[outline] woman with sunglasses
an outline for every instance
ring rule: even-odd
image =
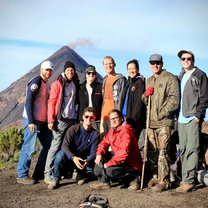
[[[81,85],[80,83],[79,98],[79,110],[78,108],[79,115],[79,119],[82,123],[83,119],[83,112],[86,107],[92,107],[95,109],[96,113],[96,118],[93,126],[99,133],[100,124],[101,110],[103,98],[102,97],[102,84],[97,81],[96,70],[96,69],[93,65],[89,65],[85,70],[86,75],[85,80]]]

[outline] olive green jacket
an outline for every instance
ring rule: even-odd
[[[150,87],[150,86],[154,88],[154,93],[151,97],[150,102],[150,111],[149,115],[150,120],[149,127],[152,128],[158,128],[166,126],[173,126],[173,118],[174,112],[178,109],[179,105],[179,86],[177,78],[172,74],[163,69],[163,70],[160,75],[156,78],[155,79],[154,75],[147,79],[146,88]],[[144,94],[143,93],[142,98],[143,101],[147,106],[148,102],[148,97],[144,96]]]

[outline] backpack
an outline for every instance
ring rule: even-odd
[[[82,200],[80,202],[77,208],[110,208],[108,200],[105,196],[98,194],[93,193],[89,195]]]

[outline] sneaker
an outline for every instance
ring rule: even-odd
[[[90,185],[90,188],[95,189],[106,189],[110,188],[110,184],[107,182],[99,182],[99,181],[96,183],[94,183]]]
[[[195,188],[194,184],[190,184],[186,183],[183,182],[177,189],[176,187],[176,192],[182,193],[186,193],[194,190]]]
[[[148,182],[148,188],[150,188],[154,186],[159,182],[156,175],[154,175],[152,179]]]
[[[161,182],[158,182],[155,186],[151,187],[151,190],[154,192],[160,192],[165,191],[169,188],[169,184],[168,183],[164,181],[159,181]]]
[[[128,190],[132,190],[135,191],[139,189],[140,177],[138,177],[134,179],[130,184],[128,188]]]
[[[35,184],[35,180],[33,178],[27,177],[23,177],[25,178],[18,178],[16,179],[17,183],[27,185],[34,185]]]
[[[48,189],[53,189],[57,188],[59,184],[59,180],[56,179],[52,179],[49,184],[48,187]]]

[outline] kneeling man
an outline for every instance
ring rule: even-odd
[[[122,116],[120,110],[114,109],[109,112],[109,118],[111,126],[110,130],[108,132],[99,145],[96,154],[94,174],[98,177],[98,182],[90,185],[90,187],[94,189],[103,189],[110,188],[110,180],[114,179],[118,179],[121,181],[125,181],[127,177],[131,178],[128,189],[135,190],[139,188],[139,177],[142,167],[142,161],[141,156],[138,145],[133,128],[125,122],[123,122]]]
[[[94,161],[98,144],[100,139],[99,134],[92,126],[96,118],[96,114],[95,110],[91,107],[87,107],[83,113],[83,123],[72,126],[68,129],[64,137],[63,143],[61,149],[57,154],[55,158],[54,165],[54,172],[53,179],[50,183],[48,187],[50,189],[56,188],[59,184],[62,169],[68,169],[72,173],[75,168],[77,171],[79,176],[78,185],[81,185],[88,177],[92,176],[94,164]]]

